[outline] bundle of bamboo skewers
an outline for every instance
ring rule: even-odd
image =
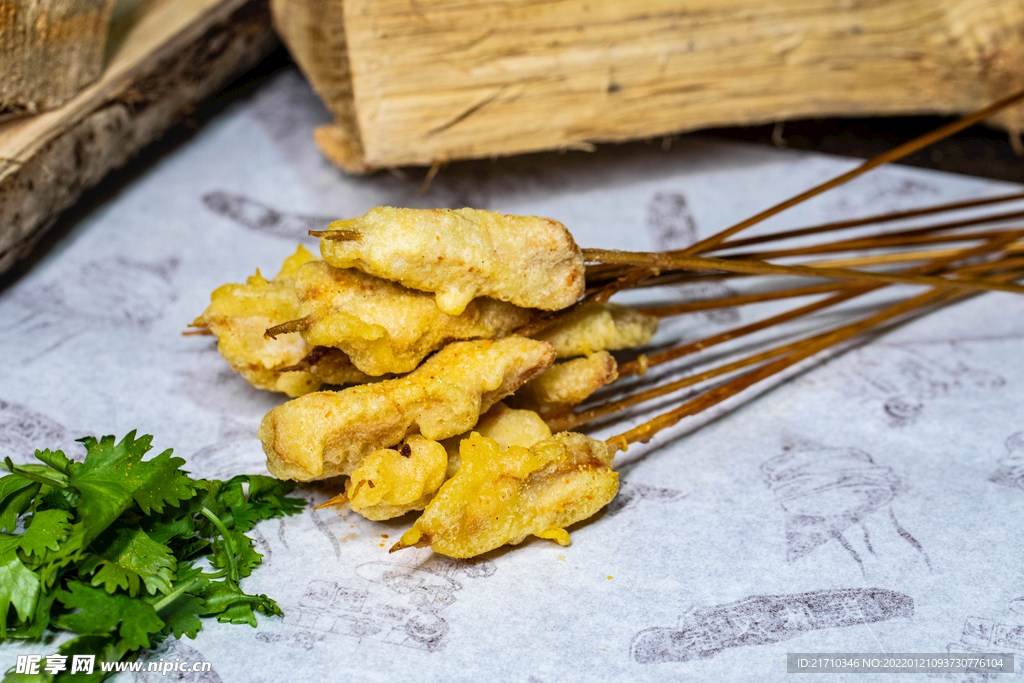
[[[572,306],[551,312],[533,312],[525,325],[493,336],[530,341],[587,305],[603,303],[622,290],[727,279],[732,283],[776,281],[791,277],[824,279],[828,282],[762,289],[715,299],[647,307],[643,313],[661,318],[700,311],[811,296],[822,297],[752,323],[637,358],[616,368],[619,379],[647,373],[652,368],[840,305],[896,284],[926,287],[926,291],[891,302],[872,313],[837,326],[738,358],[610,400],[545,416],[547,434],[560,433],[533,446],[497,444],[476,434],[461,441],[461,456],[444,476],[444,449],[422,435],[412,421],[365,461],[376,459],[370,475],[362,464],[337,471],[374,490],[383,473],[401,471],[421,484],[428,478],[434,482],[407,508],[427,511],[394,549],[417,545],[464,558],[534,534],[568,543],[565,526],[593,514],[613,496],[618,485],[610,465],[615,454],[713,406],[828,349],[986,290],[1024,293],[1024,286],[1014,282],[1024,277],[1024,227],[987,227],[1024,217],[1024,211],[991,211],[999,205],[1024,200],[1022,192],[733,239],[739,232],[883,164],[902,157],[984,119],[1024,98],[1024,91],[868,161],[856,168],[682,250],[657,253],[582,249],[586,270],[586,294]],[[568,432],[657,399],[691,390],[678,406],[601,442]],[[291,419],[302,427],[292,435],[301,440],[323,421],[322,414],[348,410],[334,395],[323,398],[316,410]],[[283,431],[276,426],[284,406],[266,417],[260,434],[269,458]],[[859,229],[870,229],[874,234],[837,238],[792,248],[774,243]],[[306,331],[314,324],[310,316],[273,327],[269,334]],[[348,228],[315,232],[322,240],[343,242],[359,238]],[[392,400],[391,389],[368,389],[361,394],[367,402]],[[877,232],[877,227],[912,219],[938,220],[932,223]],[[552,479],[564,477],[566,491],[548,485]],[[964,210],[972,214],[952,221],[945,217]],[[356,496],[351,487],[333,503]],[[424,474],[440,465],[442,474]],[[408,378],[429,366],[429,359]],[[436,359],[458,345],[451,344]],[[495,529],[478,531],[481,524]]]
[[[624,289],[729,278],[732,283],[745,276],[768,275],[829,278],[832,282],[774,289],[720,298],[647,308],[644,312],[661,317],[812,295],[828,296],[756,322],[668,349],[619,367],[619,377],[645,372],[650,368],[830,308],[895,283],[922,285],[931,289],[886,307],[870,316],[729,362],[650,389],[552,420],[552,429],[573,429],[642,403],[749,368],[753,370],[699,393],[679,406],[632,429],[609,438],[608,443],[623,450],[632,443],[649,441],[655,434],[825,350],[895,322],[904,321],[987,290],[1024,293],[1024,287],[1013,282],[1024,277],[1024,227],[980,230],[976,228],[1024,218],[1024,210],[1000,211],[798,247],[742,251],[747,248],[798,238],[879,226],[904,220],[937,216],[1024,200],[1024,192],[936,205],[736,239],[729,239],[750,227],[882,165],[897,160],[979,122],[1024,99],[1022,91],[862,163],[858,167],[776,205],[683,250],[660,253],[636,253],[586,248],[588,297],[601,301]],[[768,259],[836,254],[857,252],[850,256],[784,265],[769,263]],[[850,268],[905,266],[898,270],[854,270]]]

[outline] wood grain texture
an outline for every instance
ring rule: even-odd
[[[290,0],[270,0],[276,30],[288,43],[288,47],[315,90],[328,107],[337,124],[319,127],[314,134],[317,143],[329,158],[350,172],[364,172],[363,153],[356,115],[347,45],[344,28],[343,5],[337,0],[311,0],[297,3]]]
[[[239,72],[249,68],[270,51],[276,43],[266,0],[155,0],[140,6],[101,79],[89,86],[62,107],[37,116],[0,125],[0,273],[5,272],[35,244],[57,217],[110,171],[121,166]]]
[[[0,0],[0,116],[33,113],[59,106],[99,76],[102,70],[109,23],[114,4],[113,0]]]
[[[338,121],[316,136],[330,156],[351,169],[440,162],[656,136],[718,125],[753,124],[801,117],[968,112],[1024,86],[1024,3],[1020,0],[699,0],[432,0],[274,0],[273,7],[284,39]],[[1024,122],[1020,108],[1002,115],[997,124],[1018,131]]]

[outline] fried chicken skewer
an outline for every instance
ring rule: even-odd
[[[392,549],[430,546],[434,551],[458,557],[470,557],[506,543],[518,543],[531,534],[568,543],[564,527],[593,513],[614,496],[617,485],[610,470],[615,450],[625,450],[629,443],[649,440],[653,435],[687,417],[731,397],[746,388],[828,348],[893,319],[936,304],[961,298],[968,295],[942,286],[891,307],[875,315],[790,348],[789,354],[708,392],[644,424],[608,440],[606,450],[586,442],[583,436],[565,432],[528,450],[522,449],[504,458],[493,457],[496,444],[476,435],[465,441],[464,466],[438,493],[423,515]],[[885,156],[865,163],[859,171],[852,172],[781,204],[696,245],[684,255],[711,248],[742,229],[887,161]],[[566,498],[549,497],[547,506],[538,502],[544,496],[530,496],[534,489],[545,489],[545,471],[563,476],[554,463],[571,463],[577,474],[553,491],[567,493]],[[931,143],[927,137],[901,147],[903,154]],[[1024,92],[982,113],[987,116],[1003,106],[1024,98]],[[972,117],[966,117],[967,122],[945,127],[951,132],[970,124]],[[1006,282],[1019,275],[1004,273],[993,281]],[[585,501],[603,500],[594,510],[588,510]],[[586,491],[601,492],[606,488],[611,495],[589,495]],[[585,485],[603,479],[608,485]],[[507,468],[495,467],[500,462],[508,462]]]
[[[617,478],[612,468],[615,450],[626,450],[629,443],[650,440],[657,432],[733,396],[756,383],[782,371],[819,352],[903,316],[923,313],[928,307],[966,297],[972,292],[934,290],[889,307],[863,320],[737,361],[671,385],[644,392],[632,405],[679,388],[763,362],[764,366],[689,400],[680,407],[602,443],[579,434],[564,431],[529,448],[509,449],[499,455],[498,444],[475,433],[461,443],[462,467],[441,488],[426,507],[425,512],[393,548],[392,552],[409,547],[430,547],[433,551],[456,557],[471,557],[505,544],[517,544],[530,535],[553,539],[564,545],[570,541],[564,528],[589,516],[609,502],[617,490]],[[570,419],[561,423],[557,419],[550,424],[556,429],[579,425]],[[999,281],[1021,277],[1019,270],[995,276]],[[989,269],[1001,269],[1005,264],[994,262]]]
[[[294,397],[316,389],[322,384],[366,382],[370,377],[410,371],[428,354],[452,339],[501,337],[521,325],[530,313],[513,305],[485,298],[476,300],[459,316],[448,316],[435,307],[433,296],[353,270],[335,269],[300,251],[271,283],[253,278],[247,285],[221,287],[206,314],[193,323],[197,333],[218,333],[222,352],[243,375],[257,387],[283,391]],[[271,342],[276,342],[275,334],[299,332],[306,344],[295,341],[284,344],[260,343],[253,333],[256,320],[270,321],[295,305],[290,286],[298,292],[300,318],[270,326]],[[890,246],[900,241],[888,236],[839,241],[815,247],[769,252],[771,256],[823,253],[827,248],[844,249]],[[851,264],[891,263],[935,257],[952,251],[903,253],[806,264],[812,266]],[[975,240],[1004,233],[991,231],[944,236],[927,235],[908,238],[911,243],[937,243],[941,241]],[[542,325],[521,330],[543,339],[545,326],[558,325],[559,318],[577,318],[576,307]],[[792,290],[795,296],[820,291],[838,291],[827,284]],[[714,304],[684,304],[676,312],[706,309]],[[1022,247],[1017,244],[1008,246],[1008,252]],[[658,311],[659,315],[669,314],[671,309]],[[253,306],[262,297],[267,303]],[[943,226],[962,225],[964,220]],[[324,347],[339,349],[330,353]]]
[[[190,326],[217,336],[220,353],[249,383],[258,388],[282,392],[293,397],[316,390],[322,383],[339,384],[364,382],[369,378],[354,367],[343,354],[335,354],[330,364],[324,363],[317,367],[306,367],[299,371],[291,371],[313,348],[295,333],[275,340],[263,339],[266,328],[294,317],[300,306],[293,287],[296,273],[316,258],[301,245],[294,254],[286,259],[279,274],[270,282],[257,273],[244,284],[230,284],[220,287],[212,294],[210,307]]]
[[[582,295],[584,287],[583,259],[566,226],[551,219],[532,216],[516,216],[472,209],[437,209],[424,211],[379,207],[358,218],[332,223],[328,231],[310,233],[321,237],[321,251],[326,263],[339,268],[355,267],[364,272],[397,282],[413,289],[435,293],[438,307],[447,314],[457,315],[477,296],[490,296],[522,307],[556,310],[569,306]]]
[[[510,305],[557,311],[525,326],[542,342],[513,336],[498,341],[451,343],[407,376],[335,392],[312,393],[268,413],[259,431],[272,472],[302,480],[340,474],[352,475],[345,495],[356,508],[381,520],[414,508],[426,511],[396,547],[426,546],[462,558],[535,535],[568,543],[565,527],[596,512],[616,494],[618,477],[611,469],[614,452],[655,433],[823,350],[895,318],[968,295],[965,288],[1024,292],[1012,272],[981,280],[970,276],[991,271],[963,267],[955,280],[936,276],[949,264],[996,250],[1010,252],[1024,230],[925,237],[931,227],[870,239],[839,240],[825,245],[767,252],[771,258],[984,239],[988,242],[970,249],[874,255],[845,260],[859,265],[928,257],[930,263],[896,274],[845,269],[830,263],[779,265],[756,260],[764,251],[711,259],[694,254],[733,248],[726,240],[736,233],[795,204],[924,145],[1024,97],[1023,93],[867,162],[860,167],[679,252],[652,255],[587,249],[586,258],[604,263],[592,271],[616,279],[583,300],[583,256],[562,224],[535,217],[516,217],[471,210],[423,212],[384,208],[320,233],[325,262],[305,264],[299,271],[320,273],[306,292],[319,292],[349,266],[363,271],[355,279],[381,277],[432,298],[440,313],[458,318],[481,296],[491,296]],[[650,358],[617,368],[604,348],[623,348],[649,340],[657,318],[632,312],[637,334],[629,335],[630,321],[604,304],[612,293],[647,283],[657,272],[686,270],[824,277],[850,281],[840,287],[815,291],[835,295],[769,319],[657,355],[657,363],[840,303],[892,283],[926,285],[934,289],[856,323],[764,352],[702,374],[707,379],[761,363],[759,367],[605,443],[574,433],[559,433],[534,443],[506,444],[475,432],[460,441],[458,458],[442,455],[438,441],[469,430],[492,403],[533,379],[518,398],[555,420],[580,399],[616,376],[646,370]],[[437,337],[409,345],[400,363],[391,341],[399,332],[377,323],[383,333],[342,305],[295,293],[302,316],[276,325],[272,332],[301,333],[308,352],[296,363],[271,367],[274,372],[308,372],[322,361],[315,350],[331,346],[367,369],[383,354],[373,344],[383,336],[389,357],[371,370],[404,372],[456,335],[446,330]],[[567,357],[587,355],[548,370],[556,355]],[[565,326],[589,330],[577,344]],[[474,331],[471,336],[503,336],[503,330]],[[378,492],[373,480],[394,476]],[[445,484],[446,470],[456,461],[460,464]],[[610,320],[609,334],[602,336],[601,320]]]
[[[303,481],[350,474],[372,453],[382,448],[390,448],[417,432],[432,440],[444,439],[468,431],[489,407],[547,368],[556,359],[552,344],[519,337],[508,337],[497,341],[466,341],[449,344],[413,372],[399,378],[355,386],[338,392],[325,391],[307,394],[275,408],[264,417],[259,432],[270,472],[279,478]]]
[[[333,347],[342,350],[357,368],[371,376],[407,373],[416,368],[425,357],[450,341],[482,338],[487,339],[506,336],[529,320],[530,311],[505,302],[483,297],[470,301],[457,316],[440,311],[433,295],[408,288],[352,268],[336,268],[319,259],[305,264],[294,273],[293,284],[298,304],[298,318],[269,328],[265,332],[269,339],[295,331],[311,346]]]

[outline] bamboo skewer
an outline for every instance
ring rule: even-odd
[[[648,441],[660,431],[674,425],[684,418],[701,412],[737,394],[760,381],[780,372],[813,355],[890,319],[918,308],[954,297],[954,293],[933,290],[891,307],[881,313],[833,332],[824,338],[806,345],[801,349],[690,400],[678,407],[623,433],[613,436],[605,441],[610,445],[624,452],[631,443]]]
[[[696,414],[728,399],[760,381],[785,370],[818,353],[896,318],[915,311],[919,314],[929,306],[955,301],[974,293],[934,289],[889,307],[882,311],[859,321],[797,343],[802,347],[787,356],[776,360],[687,401],[680,406],[634,428],[605,440],[611,447],[625,451],[629,444],[648,441],[660,431],[674,425],[684,418]],[[994,279],[1005,280],[1022,277],[1020,270],[1011,273],[999,275]],[[737,361],[730,370],[736,370],[745,361]],[[771,352],[764,352],[758,356],[760,361]],[[750,359],[746,359],[746,364],[751,364]]]
[[[869,284],[853,285],[847,284],[844,289],[832,296],[768,318],[764,320],[753,323],[646,357],[642,363],[634,361],[621,365],[618,370],[620,377],[627,376],[656,365],[688,355],[712,346],[774,326],[835,305],[884,286],[880,284]],[[990,240],[985,244],[938,257],[930,263],[907,270],[905,274],[936,272],[955,262],[984,255],[1001,249],[1016,238],[1016,233],[1012,232]]]
[[[963,227],[975,227],[979,225],[1024,217],[1024,210],[976,217],[954,221],[928,225],[904,230],[857,238],[847,239],[806,247],[796,247],[771,251],[728,254],[718,257],[728,259],[768,259],[845,250],[841,248],[862,250],[919,243],[939,243],[979,239],[999,232],[966,232],[949,235],[936,235],[936,233]],[[633,271],[633,277],[637,276],[635,266],[607,263],[597,263],[587,267],[587,280],[591,283],[626,277]],[[786,233],[776,233],[756,238],[760,241],[771,241]],[[720,249],[731,248],[734,244],[730,243]],[[678,255],[678,251],[665,253]]]
[[[792,298],[836,291],[848,287],[847,283],[830,283],[802,286],[752,294],[740,295],[712,299],[660,306],[643,307],[639,309],[645,314],[660,317],[665,317],[709,310],[734,307],[752,303],[758,303],[788,298]]]
[[[931,276],[883,273],[836,268],[773,264],[759,261],[734,261],[727,259],[704,257],[680,256],[669,253],[647,252],[631,252],[597,249],[583,249],[585,260],[606,263],[616,263],[664,270],[673,269],[718,270],[729,272],[765,275],[790,275],[860,281],[909,284],[958,289],[987,289],[1024,294],[1024,286],[1008,283],[973,279],[951,280]]]
[[[618,400],[605,403],[580,412],[561,415],[547,421],[553,431],[572,429],[600,418],[644,402],[708,380],[770,359],[785,354],[831,335],[832,330],[780,346],[666,384],[658,386]],[[990,270],[1010,265],[1002,261],[978,265]],[[658,363],[649,359],[644,364],[649,367]],[[1013,264],[1017,269],[1024,265],[1024,259],[1021,263]],[[975,266],[957,269],[958,272]]]
[[[1024,100],[1023,90],[998,101],[978,111],[947,124],[874,157],[866,161],[856,168],[786,200],[686,248],[680,251],[679,255],[688,256],[709,251],[726,241],[729,237],[807,200],[858,177],[866,172],[890,162],[900,159],[988,118],[1010,106]]]
[[[717,251],[819,233],[890,222],[939,213],[950,212],[1011,201],[1024,200],[1024,193],[1013,193],[1008,195],[936,205],[912,210],[875,215],[857,219],[823,224],[723,242],[712,251]],[[976,223],[970,222],[963,225],[973,225]]]
[[[1010,257],[1002,259],[997,262],[976,264],[969,265],[961,267],[960,271],[968,274],[978,272],[985,272],[990,271],[997,266],[1001,268],[1018,268],[1024,266],[1024,257]]]
[[[936,258],[957,253],[957,249],[947,249],[943,250],[934,250],[898,253],[860,257],[853,257],[846,259],[825,260],[808,264],[811,268],[822,266],[834,267],[867,266],[906,262]],[[1003,251],[1008,254],[1024,252],[1024,242],[1016,242],[1007,246]]]
[[[334,241],[352,241],[359,240],[361,236],[358,230],[348,229],[344,230],[334,229],[326,230],[311,230],[307,233],[311,236]]]
[[[977,217],[925,226],[860,238],[844,240],[807,247],[800,247],[764,252],[754,252],[724,255],[719,258],[735,259],[752,258],[762,259],[776,258],[828,251],[830,247],[846,246],[850,249],[868,249],[886,246],[897,246],[901,244],[953,241],[971,239],[972,235],[980,236],[987,233],[959,233],[955,235],[937,235],[931,234],[962,227],[972,227],[984,224],[1024,217],[1024,211],[1018,211]],[[588,280],[616,277],[621,277],[627,274],[631,267],[609,264],[598,264],[588,268]],[[773,233],[758,241],[774,241],[776,237],[786,233]],[[733,248],[733,242],[721,246],[720,249]]]
[[[891,320],[926,307],[968,296],[970,292],[935,288],[860,321],[797,343],[800,347],[787,355],[685,402],[680,406],[634,428],[608,439],[607,443],[615,449],[626,450],[630,443],[647,441],[660,431],[674,425],[687,416],[693,415],[724,401],[756,383],[784,370],[817,353]],[[694,254],[713,250],[733,235],[759,222],[854,178],[873,168],[911,153],[988,117],[1005,107],[1024,99],[1023,90],[990,106],[869,160],[857,168],[787,200],[674,254],[646,255],[644,264],[631,263],[628,255],[592,251],[590,256],[599,255],[606,264],[618,255],[618,262],[630,265],[660,266],[666,263],[678,264],[680,268],[697,267],[691,262],[673,260],[673,256],[689,257]],[[922,272],[989,251],[1006,247],[1018,237],[1011,232],[980,247],[953,252],[910,272]],[[824,300],[774,317],[777,322],[794,317],[796,313],[835,303],[878,288],[878,286],[852,286]],[[772,357],[795,345],[790,344],[702,373],[696,377],[711,378]],[[707,346],[708,339],[659,354],[664,357],[681,355]],[[1016,270],[993,277],[989,283],[1007,283],[1021,274]],[[677,389],[703,380],[688,378],[674,383]],[[657,388],[646,392],[652,397],[674,390]],[[1005,267],[1005,263],[997,262],[987,264],[988,269]],[[763,328],[765,321],[745,327],[749,329]],[[818,273],[834,272],[833,268],[818,267]],[[643,358],[643,369],[649,368],[652,359]],[[618,405],[636,405],[629,399],[623,399]],[[733,338],[738,331],[734,331],[717,337]],[[985,272],[986,268],[975,267],[971,272]]]
[[[733,235],[783,211],[853,179],[877,167],[904,157],[935,142],[986,119],[1003,109],[1024,99],[1024,90],[998,101],[982,109],[900,145],[895,148],[866,161],[856,168],[786,200],[690,246],[684,249],[666,253],[667,256],[690,257],[700,253],[714,251]],[[626,260],[622,265],[636,265]]]
[[[995,230],[936,235],[932,234],[906,235],[895,233],[830,242],[808,246],[757,252],[745,252],[726,255],[721,258],[740,260],[746,259],[764,260],[850,251],[856,251],[885,248],[893,248],[931,244],[939,244],[981,240],[1000,235],[1015,228],[1009,228],[1001,230]]]
[[[808,267],[841,267],[883,265],[918,260],[953,252],[956,250],[938,250],[934,251],[904,252],[806,262],[797,264]],[[758,273],[715,273],[709,274],[690,271],[670,271],[666,274],[651,277],[635,285],[634,288],[646,288],[673,285],[724,281],[756,276]],[[681,307],[697,306],[692,310],[703,310],[738,305],[746,301],[717,305],[715,300],[682,303]],[[821,287],[823,292],[841,288],[847,284],[841,282],[807,286],[808,289]],[[1006,248],[1007,253],[1019,253],[1024,250],[1024,243],[1016,243]],[[979,233],[979,237],[984,236],[1004,234],[1006,233],[994,231],[986,233]],[[598,283],[594,285],[594,291],[600,290],[602,284]],[[792,296],[803,296],[795,292],[803,287],[796,287]],[[967,240],[954,239],[949,241],[954,242]],[[777,298],[787,298],[785,295]],[[679,312],[689,312],[683,309]]]
[[[276,339],[277,335],[308,330],[314,325],[314,320],[311,315],[306,317],[290,321],[269,328],[264,332],[264,337],[268,339]]]
[[[848,240],[843,240],[810,247],[799,247],[762,252],[752,252],[736,254],[727,254],[720,257],[730,259],[756,258],[762,260],[770,258],[780,258],[812,253],[827,252],[832,248],[846,247],[859,250],[918,243],[936,243],[961,241],[971,239],[973,235],[979,238],[996,232],[968,232],[951,235],[938,235],[932,234],[962,227],[973,227],[984,224],[1024,217],[1024,211],[976,217],[962,220],[935,224]],[[627,276],[634,267],[615,264],[595,264],[587,267],[587,282],[594,286],[611,279]],[[756,238],[760,241],[773,241],[778,236],[784,236],[786,233],[776,233]],[[732,248],[733,242],[722,246],[721,249]],[[643,282],[638,286],[654,286],[649,282]]]
[[[743,305],[831,292],[844,289],[850,285],[844,282],[830,282],[819,284],[787,288],[766,292],[740,295],[659,306],[639,307],[645,314],[659,317],[665,317],[703,311],[735,307]],[[818,264],[831,266],[870,265],[932,259],[954,255],[960,251],[955,249],[900,253],[876,256],[858,257],[841,260],[816,262],[809,264],[812,268]],[[1014,242],[1002,250],[1007,254],[1024,253],[1024,242]],[[994,236],[1006,233],[990,233]],[[1024,259],[1020,259],[1017,263],[1024,263]],[[1004,259],[1009,264],[1011,259]]]
[[[552,432],[571,430],[600,418],[653,399],[673,393],[679,390],[735,371],[759,363],[800,348],[808,340],[802,340],[781,346],[668,383],[648,389],[615,401],[610,401],[579,412],[572,412],[545,420]]]

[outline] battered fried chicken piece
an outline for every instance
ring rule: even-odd
[[[414,433],[402,444],[393,449],[379,449],[370,454],[352,474],[346,484],[345,494],[352,510],[368,519],[380,521],[400,516],[412,510],[423,510],[445,479],[447,456],[445,449],[441,444]]]
[[[262,277],[259,271],[244,284],[225,284],[212,293],[210,305],[202,315],[193,322],[192,326],[211,330],[218,338],[219,351],[235,370],[257,388],[283,392],[293,397],[317,390],[325,380],[334,383],[353,383],[365,381],[366,377],[349,364],[346,370],[338,366],[329,381],[311,371],[282,372],[282,368],[295,365],[305,357],[311,348],[298,334],[284,334],[273,340],[264,339],[265,328],[296,318],[299,311],[299,302],[293,287],[295,275],[302,265],[315,259],[314,255],[300,245],[295,253],[286,259],[280,273],[271,282]]]
[[[495,440],[503,450],[514,445],[528,448],[538,442],[551,437],[551,431],[540,415],[530,410],[518,410],[509,408],[504,402],[499,402],[480,418],[473,430],[482,436]],[[460,445],[463,440],[469,437],[469,432],[442,441],[447,454],[447,466],[446,479],[454,476],[461,464]]]
[[[421,510],[427,505],[443,482],[455,474],[461,461],[459,450],[460,441],[469,436],[468,432],[440,443],[415,434],[394,448],[377,450],[369,455],[346,482],[345,491],[319,507],[326,507],[348,502],[352,510],[369,519],[382,520],[394,518],[413,510]],[[510,409],[503,402],[498,402],[480,418],[474,430],[484,436],[494,439],[503,450],[512,444],[527,447],[552,435],[550,430],[540,416],[531,411]]]
[[[557,311],[574,303],[584,293],[584,263],[581,251],[564,225],[551,219],[533,216],[517,216],[467,208],[458,210],[440,209],[422,210],[379,207],[358,218],[333,222],[321,242],[321,252],[326,262],[340,268],[355,268],[418,290],[435,293],[439,309],[456,316],[476,297],[487,296],[525,307]]]
[[[412,546],[429,547],[436,552],[456,558],[473,557],[506,544],[518,544],[530,535],[552,539],[563,545],[570,543],[565,527],[592,516],[613,498],[618,488],[618,474],[610,470],[614,451],[603,442],[573,432],[564,432],[526,448],[514,445],[503,451],[497,442],[475,433],[461,443],[462,464],[455,476],[444,484],[411,529],[404,534],[392,551]]]
[[[565,319],[536,335],[536,338],[552,342],[555,346],[559,359],[591,354],[603,350],[618,350],[647,344],[658,328],[658,318],[644,314],[632,308],[610,303],[591,303],[583,306],[567,315]]]
[[[539,376],[524,385],[508,401],[510,405],[536,412],[545,419],[567,413],[599,389],[616,380],[618,376],[616,360],[606,351],[600,351],[587,357],[578,358],[550,367]]]
[[[358,369],[370,375],[411,372],[430,353],[452,340],[502,337],[527,323],[531,312],[511,304],[487,298],[474,299],[459,316],[448,315],[439,309],[433,296],[350,268],[335,268],[322,261],[312,261],[299,269],[295,279],[295,291],[300,302],[300,314],[308,328],[300,333],[309,344],[342,349]]]
[[[337,392],[317,392],[300,397],[270,411],[263,419],[259,431],[270,472],[281,479],[310,480],[353,473],[367,456],[378,449],[391,447],[417,431],[428,439],[442,440],[473,428],[482,413],[548,367],[554,360],[554,349],[549,343],[513,336],[496,341],[484,340],[449,344],[411,373],[403,377],[353,387]]]

